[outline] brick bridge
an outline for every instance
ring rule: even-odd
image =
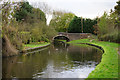
[[[57,36],[53,37],[53,40],[58,39],[67,40],[67,42],[70,41],[80,39],[92,37],[90,36],[93,34],[89,33],[71,33],[59,32]]]

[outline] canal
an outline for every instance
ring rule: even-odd
[[[32,79],[41,78],[87,78],[90,72],[94,70],[96,66],[100,63],[102,55],[102,51],[101,50],[94,47],[83,44],[79,45],[74,45],[66,44],[62,42],[60,42],[58,43],[52,44],[48,47],[41,51],[37,51],[33,53],[20,55],[21,56],[16,56],[7,58],[3,58],[2,68],[2,72],[3,78],[34,78]]]

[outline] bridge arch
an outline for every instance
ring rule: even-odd
[[[69,37],[68,37],[64,35],[60,35],[53,37],[53,40],[58,40],[56,39],[60,40],[58,39],[62,40],[66,40],[68,43],[70,41]]]

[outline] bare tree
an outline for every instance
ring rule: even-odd
[[[32,6],[36,8],[38,8],[44,12],[46,14],[52,14],[52,10],[50,6],[47,6],[49,5],[44,2],[32,2]]]
[[[43,2],[32,2],[32,6],[36,8],[38,8],[44,12],[46,14],[47,22],[49,22],[50,18],[53,13],[53,11],[51,7],[50,6],[49,7],[47,3]]]

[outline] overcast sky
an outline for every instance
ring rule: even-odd
[[[46,2],[52,9],[59,10],[63,10],[71,12],[80,17],[80,16],[88,18],[95,18],[97,16],[101,16],[104,12],[105,11],[109,12],[111,10],[109,9],[114,9],[114,5],[115,7],[116,3],[118,0],[27,0],[30,2],[41,2],[39,1],[44,2]]]
[[[110,12],[110,9],[114,9],[114,6],[118,4],[115,3],[119,0],[26,0],[30,2],[30,3],[35,2],[46,2],[48,5],[49,6],[53,9],[58,10],[63,10],[68,11],[73,13],[77,16],[81,17],[81,16],[85,18],[92,18],[92,19],[97,17],[97,16],[99,17],[103,15],[104,11]],[[48,24],[51,18],[51,16],[50,16],[47,22]]]

